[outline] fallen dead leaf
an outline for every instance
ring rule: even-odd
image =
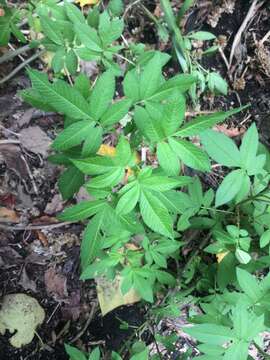
[[[46,235],[41,231],[37,230],[39,231],[36,231],[38,238],[43,246],[46,247],[50,244],[48,244],[48,239]]]
[[[44,214],[53,215],[63,210],[63,205],[62,198],[59,194],[55,194],[52,199],[49,203],[48,202],[44,211],[46,213]]]
[[[31,280],[28,275],[26,271],[25,266],[22,271],[21,276],[19,281],[19,285],[20,285],[26,290],[30,290],[34,292],[36,292],[37,289],[35,281]]]
[[[19,146],[12,144],[1,144],[0,147],[0,155],[2,155],[5,163],[6,163],[7,168],[13,171],[19,176],[22,181],[26,181],[29,178],[28,173],[27,167],[21,156],[21,150]]]
[[[14,210],[9,209],[5,207],[0,207],[0,222],[14,223],[18,223],[20,222],[20,218]]]
[[[64,319],[67,320],[71,320],[75,321],[78,320],[79,317],[81,312],[81,308],[80,299],[81,301],[80,294],[80,290],[72,291],[69,297],[65,303],[63,307],[61,307],[61,311]]]
[[[14,208],[14,207],[16,203],[16,199],[15,195],[14,195],[11,193],[5,193],[7,194],[0,195],[0,204],[5,206],[6,207],[10,209]]]
[[[216,131],[224,133],[226,136],[231,137],[231,138],[236,137],[243,134],[246,130],[243,128],[237,129],[239,128],[227,128],[229,127],[225,124],[221,124],[223,125],[216,125],[214,128]]]
[[[0,8],[0,17],[1,17],[5,16],[5,12],[4,9]]]
[[[47,269],[44,276],[44,280],[46,288],[46,290],[49,295],[53,295],[55,298],[59,300],[64,298],[68,296],[67,289],[67,278],[63,275],[57,272],[55,268],[51,267],[51,268]]]
[[[49,149],[52,141],[47,135],[40,127],[36,126],[32,126],[22,130],[20,133],[20,141],[23,147],[24,147],[28,150],[34,153],[43,155],[45,158],[48,154]]]
[[[121,290],[122,278],[117,275],[113,282],[108,280],[104,278],[99,277],[96,279],[97,287],[97,291],[98,299],[101,310],[102,315],[105,315],[114,309],[123,305],[133,304],[137,302],[141,299],[137,292],[132,288],[124,295],[122,295]]]

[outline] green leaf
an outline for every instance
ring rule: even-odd
[[[90,83],[89,79],[84,73],[80,73],[76,78],[74,84],[74,88],[80,92],[82,96],[86,99],[89,97],[90,93]]]
[[[65,49],[60,47],[54,55],[52,59],[52,61],[51,65],[54,71],[54,72],[58,73],[59,72],[63,69],[65,61]]]
[[[203,41],[216,39],[216,37],[213,33],[205,31],[198,31],[191,34],[188,34],[188,37],[192,39],[197,40]]]
[[[111,20],[107,12],[105,11],[100,15],[99,20],[99,34],[104,46],[108,46],[109,45],[120,37],[123,31],[124,27],[124,23],[122,19],[119,19],[115,18]]]
[[[133,275],[134,287],[138,292],[143,299],[149,302],[153,302],[153,291],[151,285],[148,280],[136,273]]]
[[[102,200],[94,200],[96,201],[90,200],[92,201],[84,201],[78,204],[68,208],[64,210],[64,212],[57,217],[62,221],[78,221],[86,219],[92,216],[101,210],[104,206],[105,202]]]
[[[88,133],[86,137],[83,145],[82,154],[83,157],[88,156],[97,152],[101,145],[102,141],[103,130],[101,127],[97,126],[98,127],[93,127]]]
[[[76,348],[67,344],[64,344],[66,353],[69,355],[70,360],[87,360],[83,352]]]
[[[248,264],[250,262],[251,258],[251,256],[246,252],[238,248],[235,253],[235,255],[238,261],[242,264]]]
[[[260,240],[260,248],[264,248],[266,246],[270,243],[270,231],[269,229],[267,230],[261,235]]]
[[[88,359],[89,360],[100,360],[100,354],[101,356],[100,351],[98,347],[94,349],[91,353]]]
[[[154,191],[163,192],[168,191],[174,188],[178,187],[185,186],[190,183],[192,179],[184,176],[175,178],[171,178],[164,176],[153,175],[151,176],[140,180],[140,184],[142,188],[148,189]]]
[[[239,284],[241,288],[250,299],[255,303],[259,300],[262,295],[262,292],[259,285],[254,277],[248,272],[247,271],[240,268],[236,268],[237,279]]]
[[[49,18],[41,17],[40,20],[41,26],[44,33],[51,41],[58,45],[64,45],[64,40],[61,33],[58,29],[58,25],[57,22],[50,19]]]
[[[80,144],[87,136],[92,130],[91,128],[93,124],[90,122],[86,120],[82,120],[82,121],[75,122],[75,123],[69,126],[60,133],[55,140],[52,145],[52,147],[56,150],[65,150]]]
[[[112,188],[118,184],[123,180],[124,176],[125,173],[123,168],[116,168],[109,171],[102,175],[96,177],[92,179],[86,184],[87,188],[93,188],[100,189],[108,187]]]
[[[95,120],[99,120],[104,113],[107,109],[113,98],[115,90],[115,78],[111,71],[107,71],[101,75],[97,81],[92,92],[90,99],[90,112],[92,116]]]
[[[162,122],[164,130],[164,133],[168,136],[169,136],[175,133],[175,131],[179,128],[183,121],[185,117],[186,104],[185,103],[185,98],[182,94],[178,94],[177,96],[169,100],[167,103],[162,105],[163,107],[163,112],[162,116],[163,118]]]
[[[124,5],[123,0],[110,0],[108,7],[108,8],[112,13],[113,15],[118,16],[122,15],[122,14],[124,10]]]
[[[71,75],[76,74],[76,73],[78,69],[78,60],[77,56],[74,51],[73,49],[70,49],[67,54],[66,57],[65,61],[66,67],[68,71]]]
[[[160,56],[159,54],[155,54],[154,56],[147,64],[144,68],[143,73],[141,76],[140,81],[140,99],[146,99],[150,97],[156,92],[160,85],[162,81],[162,67],[161,63]]]
[[[126,75],[123,82],[123,87],[125,96],[133,100],[133,102],[137,102],[140,98],[140,92],[139,79],[140,79],[136,69],[132,69],[134,70],[130,70]]]
[[[102,247],[101,236],[100,232],[102,224],[104,213],[103,211],[95,215],[89,222],[83,234],[83,238],[82,240],[80,258],[81,256],[81,263],[82,269],[85,269],[87,265],[89,265],[95,258],[100,248]]]
[[[137,126],[144,136],[145,136],[152,142],[157,142],[164,138],[165,136],[161,121],[162,119],[162,114],[160,114],[160,117],[153,116],[152,118],[150,111],[147,111],[148,107],[147,110],[140,106],[135,106],[135,108],[134,119]]]
[[[79,23],[85,23],[85,19],[82,11],[80,11],[78,7],[72,4],[67,1],[65,1],[65,7],[66,13],[68,17],[74,24]]]
[[[116,212],[119,214],[127,214],[133,210],[137,203],[139,199],[140,195],[140,188],[136,182],[134,185],[134,186],[123,195],[121,197],[117,204],[116,208]]]
[[[72,161],[76,167],[84,173],[90,175],[96,175],[103,174],[115,168],[116,166],[113,160],[114,159],[110,157],[100,156],[95,156],[97,157],[93,157],[84,159],[76,160],[72,160]]]
[[[243,170],[239,169],[240,170],[235,170],[231,172],[224,178],[217,191],[216,194],[215,206],[218,207],[229,202],[230,201],[237,195],[240,190],[242,186],[244,174]]]
[[[218,163],[225,166],[230,167],[241,167],[240,153],[234,142],[228,137],[221,133],[211,130],[207,130],[200,135],[202,143],[205,149],[210,156],[212,158]]]
[[[149,191],[142,191],[140,199],[140,209],[143,220],[149,228],[163,235],[173,238],[172,218],[170,216],[167,209],[160,200]]]
[[[258,150],[259,142],[259,138],[257,129],[255,123],[253,123],[247,131],[244,136],[240,147],[241,160],[243,165],[245,169],[249,171],[249,170],[252,171],[255,165],[257,152]]]
[[[74,119],[87,119],[91,120],[89,112],[89,107],[86,101],[78,91],[67,84],[63,81],[59,80],[54,84],[50,84],[44,75],[35,70],[28,70],[28,73],[32,82],[33,86],[40,94],[44,98],[48,104],[54,107],[56,111],[64,114]]]
[[[183,93],[190,89],[191,86],[196,82],[197,78],[191,75],[183,74],[179,74],[163,83],[149,99],[150,100],[156,101],[167,100],[169,96],[177,90],[178,92]]]
[[[132,101],[128,99],[124,99],[119,101],[118,101],[111,105],[105,112],[102,116],[100,120],[100,123],[105,127],[111,126],[123,119],[128,112],[129,109],[132,103]]]
[[[234,337],[234,335],[229,327],[225,327],[220,325],[212,324],[199,324],[189,328],[185,328],[185,332],[187,333],[201,342],[204,342],[210,345],[222,345],[227,342],[232,340]]]
[[[102,47],[101,42],[99,38],[95,29],[90,27],[87,25],[82,23],[76,22],[75,26],[74,24],[74,29],[76,33],[82,44],[86,46],[89,49],[96,52],[102,52]]]
[[[179,175],[180,171],[180,164],[179,160],[177,156],[172,150],[168,143],[164,142],[161,142],[157,144],[157,154],[158,160],[160,165],[167,175],[171,176],[175,176]]]
[[[208,76],[208,86],[210,90],[214,93],[220,93],[224,95],[227,95],[228,89],[228,85],[226,81],[217,73],[215,72],[211,72]]]
[[[199,116],[185,124],[179,131],[174,134],[176,136],[186,137],[193,136],[200,134],[201,132],[214,126],[214,125],[224,121],[225,120],[229,117],[243,110],[246,107],[241,107],[236,109],[235,109],[225,112],[217,112],[213,114]]]
[[[61,175],[58,181],[58,186],[62,196],[64,200],[70,199],[80,188],[83,185],[84,181],[84,176],[77,168],[73,166],[69,166]]]
[[[172,138],[169,138],[169,144],[171,148],[184,164],[194,169],[202,171],[210,171],[210,162],[206,153],[204,152],[199,148],[190,142],[183,140],[176,140]]]

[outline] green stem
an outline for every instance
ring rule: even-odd
[[[177,18],[177,24],[179,24],[184,15],[189,8],[193,5],[194,1],[195,0],[185,0],[184,4],[181,7],[178,13]]]
[[[183,71],[184,72],[188,72],[186,49],[185,49],[183,37],[179,28],[176,22],[176,18],[175,17],[169,0],[160,0],[161,6],[163,10],[166,23],[167,23],[169,29],[173,36],[173,41],[178,58]]]

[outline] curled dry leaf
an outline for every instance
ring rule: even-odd
[[[16,212],[13,210],[9,209],[5,207],[0,207],[0,222],[13,223],[19,223],[20,219]]]
[[[7,295],[3,298],[1,311],[0,312],[0,332],[3,336],[7,329],[10,333],[14,333],[16,329],[18,331],[10,339],[10,344],[14,347],[19,348],[24,345],[28,344],[33,340],[37,326],[42,324],[45,317],[45,313],[43,309],[39,304],[37,300],[25,294],[19,294],[13,294]]]
[[[221,124],[223,125],[216,125],[214,128],[216,131],[224,133],[227,136],[232,138],[240,135],[244,134],[246,130],[243,128],[227,128],[229,127],[225,124]]]

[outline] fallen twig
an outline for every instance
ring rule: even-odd
[[[89,314],[89,316],[83,328],[70,342],[70,343],[74,343],[75,342],[79,339],[80,339],[83,334],[84,334],[88,327],[91,322],[92,321],[96,311],[97,307],[97,302],[93,302],[93,304]]]
[[[248,12],[235,37],[232,45],[229,62],[229,67],[231,68],[232,63],[235,52],[241,40],[241,37],[243,33],[248,25],[249,21],[253,19],[255,15],[259,8],[263,5],[264,1],[261,1],[258,5],[258,0],[254,0],[251,5]]]
[[[46,50],[41,50],[23,62],[10,73],[2,79],[0,81],[0,86],[4,84],[4,83],[8,81],[13,77],[21,70],[36,59],[42,55],[45,51]]]
[[[75,222],[59,222],[61,223],[47,224],[40,224],[34,225],[36,224],[24,225],[7,225],[3,223],[0,223],[0,229],[11,231],[18,231],[37,230],[48,230],[62,227],[73,223]]]

